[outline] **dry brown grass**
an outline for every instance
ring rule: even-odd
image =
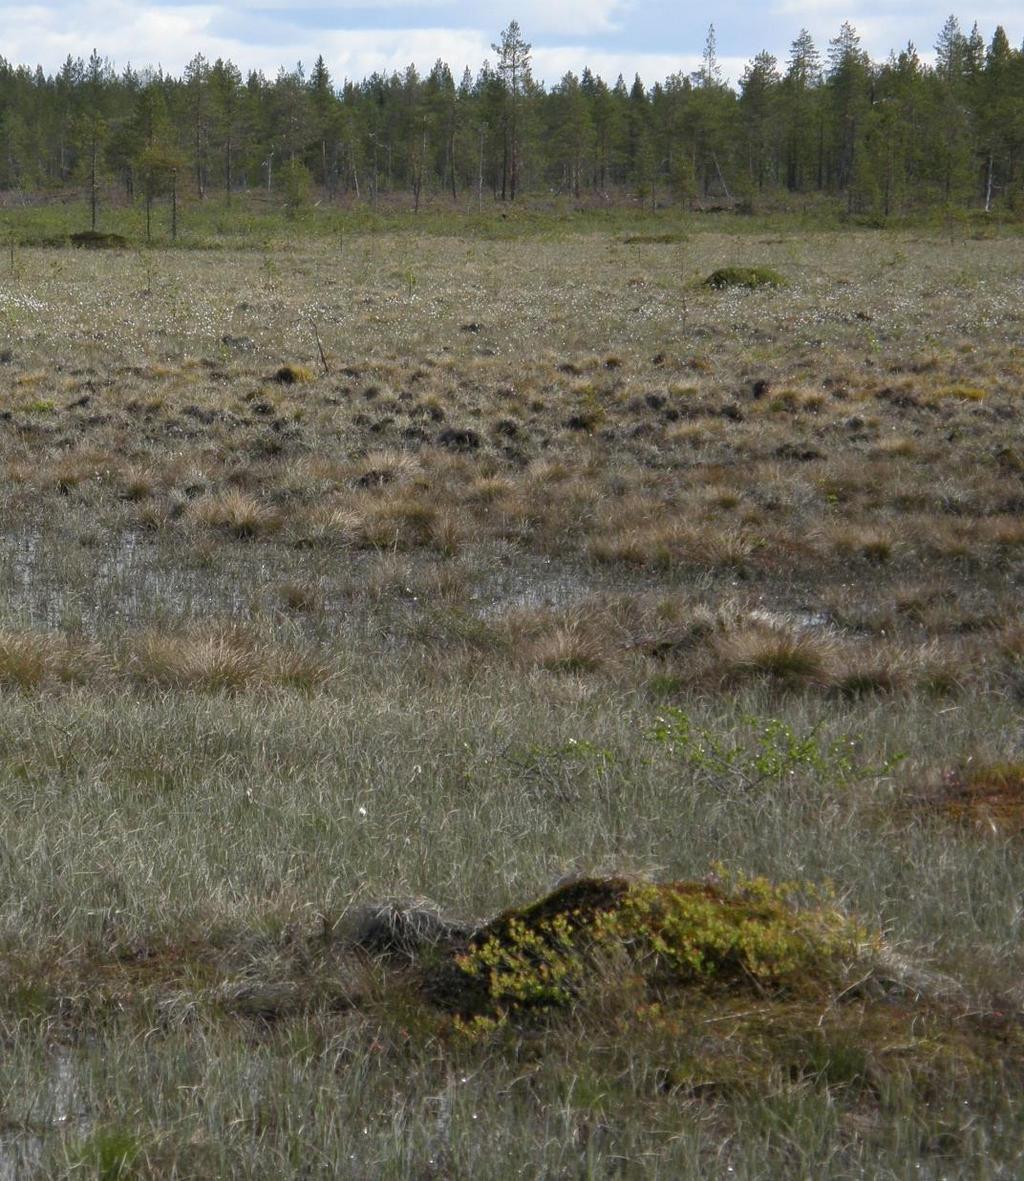
[[[281,517],[278,511],[262,503],[254,497],[238,490],[229,490],[197,501],[189,507],[189,518],[200,526],[218,531],[238,540],[252,540],[268,536],[276,532],[281,526]]]
[[[304,581],[288,581],[276,587],[276,596],[282,608],[287,612],[305,614],[320,614],[324,609],[325,602],[323,588],[319,583]]]
[[[353,464],[349,479],[354,486],[367,489],[382,488],[389,485],[408,483],[421,473],[422,465],[418,457],[399,450],[381,450],[370,452]]]
[[[775,624],[748,623],[715,635],[712,646],[715,661],[711,674],[728,684],[753,678],[766,680],[785,688],[832,685],[835,676],[837,653],[835,639],[827,634]]]
[[[570,618],[533,640],[526,648],[525,655],[526,661],[551,672],[575,674],[595,673],[607,668],[613,655],[607,642],[582,620]]]
[[[19,630],[7,627],[0,629],[0,687],[34,691],[53,683],[76,684],[96,681],[110,672],[110,664],[93,645],[57,633],[32,630]]]
[[[313,653],[270,643],[240,627],[200,628],[174,633],[151,631],[140,636],[129,645],[127,669],[137,683],[158,688],[212,692],[274,687],[317,688],[325,684],[332,674],[328,663]]]
[[[758,548],[758,539],[743,532],[710,524],[692,525],[684,522],[666,521],[630,528],[613,528],[608,534],[591,539],[589,554],[597,561],[663,569],[687,565],[721,568],[742,568],[752,559]]]
[[[894,557],[899,547],[899,540],[888,530],[864,525],[852,527],[839,527],[829,531],[828,540],[837,555],[846,558],[860,558],[875,563],[885,563]]]
[[[145,468],[131,468],[122,473],[120,479],[121,493],[124,499],[131,502],[137,502],[144,501],[155,495],[160,490],[160,479],[152,470]]]

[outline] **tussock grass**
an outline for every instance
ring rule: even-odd
[[[268,536],[277,531],[281,523],[279,514],[252,496],[238,490],[232,490],[198,500],[189,509],[189,516],[196,523],[207,528],[220,531],[237,540],[252,540]]]
[[[345,242],[270,240],[263,251],[156,252],[146,274],[107,253],[21,250],[0,333],[12,390],[0,433],[0,763],[2,1088],[9,1127],[0,1164],[26,1176],[94,1172],[129,1146],[132,1171],[155,1176],[297,1176],[324,1161],[360,1176],[616,1175],[808,1177],[1016,1174],[1020,1140],[1020,845],[1015,808],[1022,672],[1019,450],[1019,259],[1012,239],[954,244],[924,234],[777,234],[756,243],[653,215],[631,223],[564,211],[526,229],[482,215],[465,242],[337,211]],[[502,942],[497,993],[459,1023],[436,990],[472,934],[577,880],[688,883],[730,974],[681,978],[647,922],[599,954],[571,939],[565,1004],[519,1007],[511,985],[538,986],[537,957]],[[869,964],[852,954],[812,997],[793,978],[759,977],[745,946],[719,906],[728,876],[803,884],[889,943]],[[274,359],[292,355],[314,290],[326,355],[347,360],[307,384],[272,382]],[[794,279],[764,298],[736,290],[696,295],[691,277],[754,257]],[[623,236],[686,233],[686,268],[673,250],[623,244]],[[902,251],[897,299],[888,262]],[[401,278],[415,249],[416,291]]]
[[[352,542],[357,545],[390,549],[405,548],[431,544],[439,518],[436,505],[416,495],[399,495],[368,506],[351,532]]]
[[[420,473],[421,466],[416,457],[401,451],[377,451],[369,453],[356,464],[351,478],[354,485],[361,488],[381,488],[396,483],[408,483]]]
[[[102,679],[109,671],[109,665],[91,645],[57,634],[51,633],[0,628],[0,686],[10,689],[35,690],[50,684],[72,684]]]
[[[447,554],[457,553],[459,546],[459,527],[452,515],[438,511],[437,507],[421,495],[400,492],[383,498],[355,498],[349,502],[349,507],[317,509],[307,516],[300,529],[298,540],[304,545],[336,545],[360,549],[401,551],[423,547],[432,548]]]
[[[308,689],[321,687],[331,677],[329,666],[320,658],[310,653],[268,644],[239,628],[208,631],[197,631],[175,634],[149,632],[131,644],[128,667],[134,680],[144,686],[213,692],[280,686]]]
[[[818,635],[807,629],[799,630],[778,626],[748,625],[726,631],[714,641],[715,672],[727,682],[737,682],[749,677],[764,678],[785,687],[830,684],[833,678],[836,660],[836,646],[829,635]]]
[[[609,535],[593,539],[590,545],[590,554],[596,561],[666,569],[680,565],[742,568],[756,552],[756,543],[753,538],[725,529],[717,529],[712,526],[696,527],[681,523],[667,523],[616,530]]]
[[[830,540],[837,554],[847,558],[858,557],[874,563],[884,563],[892,559],[898,547],[898,543],[891,533],[880,529],[867,527],[854,528],[844,527],[833,532]]]
[[[133,469],[124,473],[122,477],[122,494],[125,499],[132,502],[139,502],[147,500],[158,492],[160,486],[158,477],[150,471],[145,469]]]
[[[578,619],[570,619],[551,630],[535,638],[527,648],[527,659],[541,668],[554,672],[581,674],[600,671],[607,666],[610,656],[608,646],[594,630]]]

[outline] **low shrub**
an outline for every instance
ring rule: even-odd
[[[906,757],[898,751],[878,765],[861,758],[860,743],[856,737],[844,733],[829,739],[819,733],[819,727],[798,730],[779,718],[748,715],[736,731],[725,733],[697,725],[685,711],[669,706],[656,720],[655,724],[645,731],[645,737],[694,770],[738,782],[749,788],[762,784],[790,782],[798,772],[839,784],[860,782],[889,774]]]
[[[629,977],[656,992],[689,986],[737,988],[818,992],[835,984],[842,977],[844,964],[854,960],[870,939],[864,928],[806,886],[774,885],[761,878],[715,878],[703,882],[681,881],[661,884],[618,878],[585,878],[562,886],[535,903],[503,912],[471,937],[468,949],[455,960],[463,988],[455,992],[456,1006],[464,1016],[504,1016],[569,1006],[586,991],[589,982]]]

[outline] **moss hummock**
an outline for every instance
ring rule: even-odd
[[[739,286],[753,289],[765,286],[776,287],[785,286],[787,281],[779,272],[766,267],[729,267],[716,270],[704,280],[704,285],[717,289]]]
[[[472,935],[466,950],[456,958],[458,973],[447,991],[454,1007],[464,1014],[502,1014],[567,1006],[587,991],[590,981],[626,980],[648,993],[690,986],[731,990],[823,992],[836,985],[843,973],[843,965],[855,960],[869,939],[866,930],[830,903],[805,888],[778,886],[759,878],[658,884],[615,877],[582,879],[563,886],[535,903],[505,911]]]
[[[72,245],[82,248],[101,249],[125,249],[128,245],[127,238],[119,234],[90,230],[70,234],[69,239]]]

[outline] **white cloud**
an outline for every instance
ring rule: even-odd
[[[209,36],[208,29],[219,9],[212,6],[140,7],[117,0],[90,0],[67,9],[41,6],[18,8],[16,19],[8,6],[0,6],[0,18],[6,26],[5,51],[9,60],[32,65],[39,63],[47,70],[57,69],[66,57],[87,57],[95,49],[121,67],[130,62],[138,66],[162,64],[166,68],[177,72],[200,48],[210,56],[223,55],[237,48],[237,42]]]
[[[949,13],[948,9],[936,10],[933,4],[916,1],[896,5],[886,0],[778,0],[771,10],[792,25],[791,44],[801,27],[807,28],[814,37],[820,51],[824,56],[829,40],[836,36],[842,23],[847,20],[859,34],[863,48],[876,61],[885,60],[891,51],[899,52],[912,40],[924,59],[928,58]],[[966,34],[976,20],[987,42],[997,26],[1002,24],[1012,44],[1019,45],[1022,28],[1020,4],[1013,0],[996,0],[971,11],[960,22]]]
[[[465,0],[300,0],[304,12],[325,12],[324,23],[343,24],[345,12],[386,12],[396,9],[419,13],[448,13],[448,26],[468,24],[493,30],[492,39],[496,40],[498,31],[516,18],[528,40],[539,34],[582,35],[615,31],[621,26],[623,17],[629,9],[632,0],[518,0],[511,9],[506,2],[467,4]],[[240,19],[252,11],[282,13],[287,9],[282,0],[230,0],[226,6]]]
[[[611,32],[619,28],[627,7],[621,0],[525,0],[516,5],[516,16],[529,41],[534,39],[534,34],[556,34],[578,38],[585,35]]]
[[[301,0],[302,24],[280,0],[257,0],[248,3],[159,5],[129,3],[124,0],[86,0],[78,4],[37,4],[23,7],[0,3],[0,18],[5,30],[3,52],[9,61],[56,69],[67,55],[87,57],[94,47],[117,65],[160,65],[177,72],[196,52],[232,58],[243,70],[255,68],[274,73],[278,67],[331,52],[351,77],[415,62],[426,69],[440,56],[460,70],[466,63],[475,71],[486,57],[494,57],[491,46],[509,20],[489,4],[474,6],[470,22],[463,21],[464,4],[453,0]],[[628,0],[527,0],[517,5],[523,34],[536,45],[546,36],[572,36],[574,41],[614,31],[628,7]],[[446,27],[389,27],[388,10],[398,7],[434,16],[451,9]],[[370,11],[380,11],[380,28],[345,28],[347,14],[358,14],[361,23]],[[310,25],[309,13],[323,13],[323,20]]]
[[[379,29],[309,29],[288,23],[269,10],[252,14],[242,26],[235,15],[218,6],[137,7],[119,0],[88,0],[66,12],[39,5],[19,10],[17,21],[8,21],[5,54],[9,60],[56,70],[67,55],[87,57],[94,47],[119,70],[130,62],[138,68],[152,64],[177,74],[198,51],[211,60],[219,56],[232,59],[244,71],[257,68],[272,77],[282,65],[290,69],[299,59],[309,65],[320,52],[336,80],[364,78],[374,71],[402,70],[412,62],[425,73],[439,57],[448,63],[458,79],[466,65],[475,74],[485,59],[495,60],[492,44],[497,34],[457,28]],[[677,70],[695,68],[696,59],[630,52],[590,51],[584,44],[567,47],[534,49],[534,74],[552,85],[570,68],[578,73],[585,65],[613,81],[620,71],[630,79],[637,70],[648,83]],[[572,0],[561,7],[555,23],[569,22],[573,10],[585,6]],[[609,1],[599,8],[605,21],[618,5]],[[245,27],[245,37],[229,34],[232,29]]]
[[[448,64],[458,82],[466,65],[475,74],[485,58],[494,58],[487,38],[472,31],[454,29],[406,30],[386,30],[355,30],[330,32],[321,38],[323,56],[336,81],[343,79],[361,80],[376,70],[387,74],[394,70],[402,70],[412,62],[421,73],[426,73],[439,58]]]
[[[616,51],[596,50],[583,46],[536,49],[534,55],[534,72],[550,86],[556,84],[569,70],[578,75],[585,65],[611,85],[621,73],[628,87],[637,73],[647,88],[656,82],[664,82],[670,75],[679,74],[687,76],[697,71],[702,62],[701,54],[696,52],[687,54],[641,53],[629,50]],[[740,78],[749,59],[736,57],[720,57],[718,61],[725,79],[735,83]]]
[[[272,77],[282,65],[290,69],[300,59],[308,66],[322,52],[335,79],[361,79],[376,71],[402,70],[412,61],[425,73],[439,57],[448,63],[458,78],[467,65],[474,74],[485,59],[495,60],[491,46],[510,17],[506,4],[478,3],[470,8],[467,0],[295,0],[295,10],[284,7],[284,0],[200,2],[161,6],[124,0],[87,0],[17,6],[0,1],[4,56],[10,61],[55,71],[68,55],[87,57],[94,47],[120,70],[129,62],[137,68],[158,65],[177,74],[196,53],[232,59],[244,72],[257,68]],[[513,6],[527,39],[534,44],[534,74],[551,86],[569,69],[578,74],[586,65],[612,83],[620,72],[629,82],[637,72],[648,86],[677,72],[690,73],[698,67],[703,31],[690,30],[691,16],[666,7],[661,45],[686,44],[693,52],[674,54],[639,39],[640,9],[633,0],[525,0]],[[784,67],[790,44],[802,25],[809,28],[822,54],[844,19],[849,19],[861,35],[864,48],[878,61],[913,38],[923,56],[929,54],[945,18],[924,9],[920,0],[895,10],[892,0],[776,0],[774,10],[758,9],[745,28],[716,21],[719,43],[746,49],[746,55],[721,58],[724,76],[735,86],[748,60],[767,43]],[[986,40],[1001,22],[1015,45],[1021,40],[1020,13],[1008,0],[990,0],[977,17]],[[417,27],[395,28],[399,13],[420,15]],[[346,23],[364,23],[371,12],[379,14],[378,28],[345,28]],[[426,27],[441,15],[444,27]],[[772,22],[767,36],[764,19]]]

